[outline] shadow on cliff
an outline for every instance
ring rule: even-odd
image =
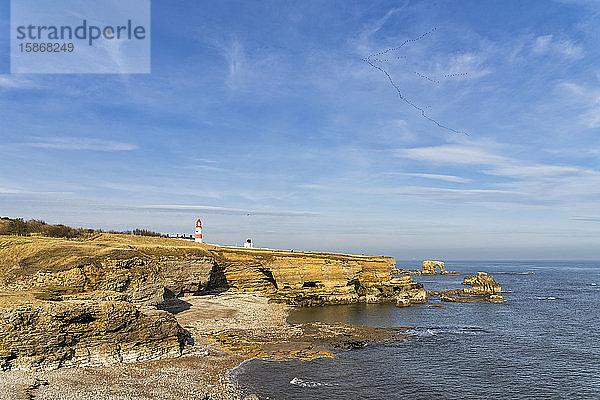
[[[196,295],[211,294],[216,294],[224,292],[228,290],[230,286],[225,274],[225,266],[222,266],[217,263],[215,263],[211,269],[209,279],[207,283],[205,288],[193,294]]]
[[[191,308],[191,304],[179,298],[172,298],[166,300],[156,307],[161,310],[166,311],[174,315],[187,310]]]

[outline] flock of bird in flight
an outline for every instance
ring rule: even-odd
[[[464,134],[468,136],[467,132],[457,130],[444,124],[428,115],[425,110],[431,106],[422,107],[406,97],[398,85],[384,66],[385,63],[397,60],[407,59],[407,56],[401,56],[382,58],[382,57],[401,49],[403,47],[421,40],[427,37],[438,29],[434,28],[413,39],[407,39],[398,46],[381,51],[370,55],[362,60],[375,69],[383,73],[387,78],[389,82],[396,91],[400,99],[411,107],[420,112],[421,116],[441,128],[454,133]],[[440,84],[440,80],[433,79],[426,75],[414,70],[414,74],[435,84]],[[469,73],[459,73],[445,74],[442,78],[449,78],[465,76]]]

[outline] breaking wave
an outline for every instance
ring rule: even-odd
[[[471,334],[485,334],[490,332],[482,328],[478,327],[434,327],[430,328],[414,328],[407,331],[406,333],[411,336],[418,337],[429,337],[448,334],[452,335]]]
[[[316,387],[329,386],[333,386],[335,385],[327,383],[321,382],[303,380],[302,378],[294,377],[290,382],[290,384],[301,387],[309,387],[307,388]]]

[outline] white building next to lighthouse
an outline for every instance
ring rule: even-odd
[[[195,242],[201,243],[203,242],[202,235],[202,228],[201,221],[199,218],[196,223],[195,234]]]

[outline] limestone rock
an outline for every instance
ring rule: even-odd
[[[166,288],[162,285],[156,285],[144,283],[139,285],[135,290],[132,295],[132,301],[137,304],[148,306],[159,306],[169,299],[175,298],[175,295],[170,290]]]
[[[504,301],[501,292],[501,284],[495,281],[492,276],[480,271],[476,276],[466,276],[461,284],[471,286],[470,288],[445,290],[441,291],[428,291],[427,295],[434,297],[435,296],[440,296],[441,301],[448,302],[470,302],[483,301],[495,303]]]
[[[393,289],[395,300],[396,298],[396,305],[400,307],[407,306],[417,303],[423,303],[427,301],[427,294],[422,284],[414,281],[410,276],[400,276],[402,277],[391,279],[390,284]]]
[[[396,301],[396,306],[399,307],[407,307],[411,305],[412,304],[409,298],[398,298]]]
[[[422,274],[427,275],[434,275],[438,273],[436,269],[436,267],[440,269],[440,274],[445,274],[445,269],[444,262],[440,261],[436,261],[426,260],[423,263],[422,270]]]
[[[497,295],[501,296],[501,284],[495,281],[493,277],[484,272],[478,272],[476,276],[466,276],[464,279],[462,284],[471,286],[471,288],[464,289],[465,292],[470,294],[485,295]]]
[[[0,307],[0,369],[52,369],[71,365],[88,366],[114,364],[122,362],[155,359],[166,357],[180,356],[183,345],[187,339],[186,333],[171,314],[157,310],[140,311],[136,306],[127,302],[111,301],[76,300],[59,302],[38,302],[24,303]]]
[[[320,253],[260,251],[227,250],[220,253],[217,262],[222,266],[222,276],[227,288],[237,291],[260,291],[270,296],[275,300],[297,305],[310,306],[326,304],[344,304],[362,301],[369,302],[394,301],[392,287],[382,288],[382,283],[388,283],[393,276],[395,261],[392,257],[370,256],[360,256]]]
[[[90,241],[81,242],[39,237],[19,238],[10,236],[0,247],[0,289],[42,291],[48,288],[60,288],[62,294],[69,295],[95,291],[121,292],[140,304],[156,304],[172,292],[176,296],[224,291],[258,291],[278,301],[304,305],[339,304],[364,301],[369,302],[395,301],[394,291],[388,282],[396,275],[395,261],[392,257],[351,255],[341,254],[228,248],[161,238],[144,238],[132,236],[103,234]],[[156,293],[157,299],[151,299]]]

